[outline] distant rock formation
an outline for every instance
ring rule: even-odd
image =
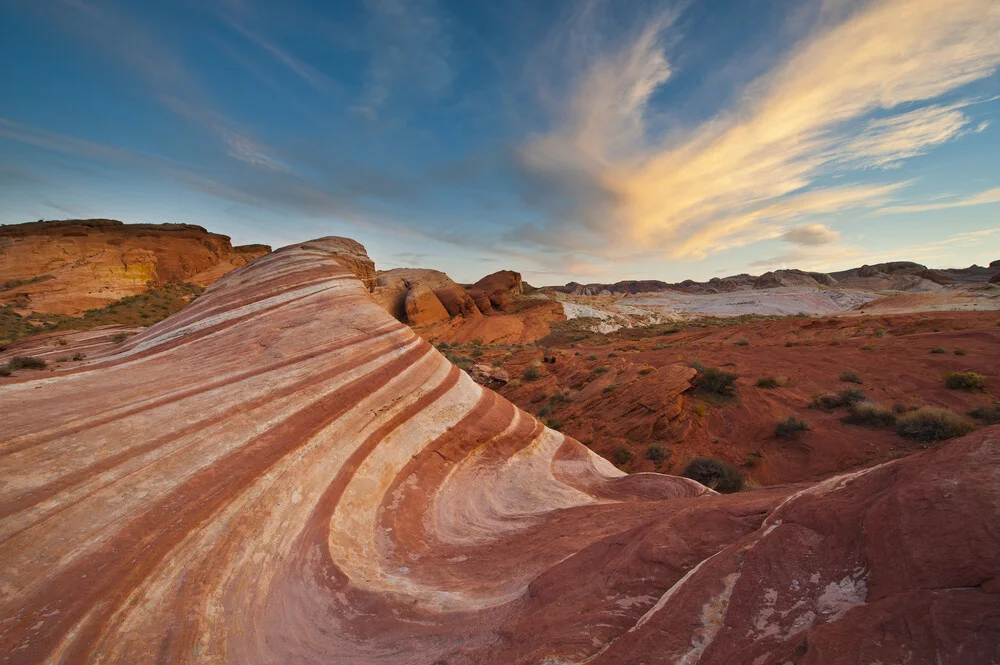
[[[413,326],[427,326],[457,316],[475,317],[482,314],[472,296],[462,287],[441,271],[416,268],[399,268],[380,272],[377,276],[376,300],[398,320]]]
[[[19,310],[46,313],[74,315],[170,282],[183,281],[205,286],[232,270],[268,253],[270,248],[264,245],[232,246],[229,237],[209,232],[199,226],[188,224],[125,224],[117,220],[92,219],[54,221],[0,226],[0,305],[13,304]]]
[[[523,286],[520,273],[508,270],[503,270],[491,274],[484,277],[470,287],[468,291],[476,302],[479,309],[485,313],[495,308],[501,310],[508,306],[511,300],[511,295],[519,295],[523,293]]]
[[[995,661],[1000,640],[1000,505],[1000,427],[990,427],[897,461],[815,482],[718,495],[692,480],[652,473],[625,475],[583,446],[476,383],[372,300],[369,267],[353,241],[329,238],[284,248],[222,277],[187,309],[68,370],[0,378],[0,413],[4,414],[0,459],[0,559],[3,565],[0,599],[0,653],[12,663],[353,663],[369,665],[590,663],[596,665],[652,663],[837,665],[843,663],[985,664]],[[629,409],[659,409],[671,403],[652,390],[648,402],[612,404],[608,418],[621,419],[621,435],[646,437],[656,432],[628,432]],[[686,384],[693,370],[681,364],[644,375],[671,391]]]

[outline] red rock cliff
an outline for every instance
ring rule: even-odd
[[[211,233],[199,226],[184,224],[124,224],[120,221],[97,219],[42,222],[0,226],[0,282],[4,287],[0,294],[0,305],[15,303],[20,310],[73,315],[172,281],[185,281],[203,285],[211,284],[225,273],[271,251],[266,245],[232,246],[228,236]]]

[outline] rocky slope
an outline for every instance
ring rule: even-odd
[[[0,379],[0,411],[8,416],[0,451],[0,662],[205,663],[698,663],[709,665],[784,663],[990,663],[1000,642],[1000,500],[1000,427],[990,428],[908,458],[811,485],[784,486],[720,497],[690,480],[655,474],[623,475],[576,441],[550,429],[470,379],[371,298],[373,268],[352,242],[332,237],[279,250],[221,278],[187,309],[71,369]]]
[[[255,245],[232,247],[229,237],[207,232],[203,227],[187,224],[124,224],[116,220],[93,219],[43,222],[0,226],[0,305],[13,305],[18,311],[76,315],[87,309],[98,308],[125,297],[142,293],[151,287],[181,281],[206,286],[224,274],[270,251],[268,246]]]

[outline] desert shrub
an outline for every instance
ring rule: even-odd
[[[527,381],[534,381],[540,378],[541,374],[537,368],[533,366],[529,366],[529,367],[525,369],[522,378]]]
[[[954,348],[954,355],[959,356],[963,356],[967,355],[967,351],[964,349],[960,348],[956,348],[955,350]]]
[[[450,345],[445,341],[443,341],[437,344],[437,348],[440,350],[444,350],[450,348]]]
[[[797,343],[793,341],[786,341],[784,345],[786,348],[791,347],[793,347],[797,345]]]
[[[787,382],[787,377],[781,376],[776,377],[763,377],[757,380],[755,385],[760,388],[770,389],[784,386]]]
[[[11,376],[11,371],[4,366],[0,366],[0,377],[7,377]]]
[[[844,371],[840,376],[840,381],[858,384],[862,383],[861,379],[857,373],[853,371]]]
[[[471,350],[470,355],[470,356],[474,358],[481,357],[484,353],[484,351],[480,348],[476,347]]]
[[[872,345],[864,345],[860,347],[861,350],[866,351],[872,351],[876,350],[876,347]]]
[[[647,447],[646,456],[647,458],[657,463],[661,463],[670,457],[670,452],[661,445],[659,444],[652,444]]]
[[[884,427],[891,427],[895,425],[897,420],[897,414],[893,408],[883,406],[869,400],[865,400],[850,405],[850,414],[842,420],[846,423],[875,428]]]
[[[662,332],[663,335],[670,335],[678,333],[681,329],[677,327],[673,327],[665,329]],[[1000,322],[998,322],[998,325],[1000,325]]]
[[[984,421],[985,424],[990,425],[1000,424],[1000,403],[995,402],[989,405],[982,405],[971,411],[970,415],[980,420]]]
[[[59,339],[54,340],[53,344],[56,346],[64,346],[68,345],[68,341],[66,339],[62,338],[57,338]]]
[[[725,371],[718,368],[710,367],[696,367],[697,373],[694,379],[694,383],[697,390],[701,392],[710,393],[725,396],[731,396],[735,394],[735,382],[738,378],[737,374]]]
[[[947,408],[929,407],[923,407],[917,410],[899,416],[897,420],[897,433],[901,436],[921,441],[936,441],[963,435],[975,429],[973,424]]]
[[[860,389],[856,388],[848,388],[835,393],[822,395],[814,399],[810,406],[813,408],[819,408],[829,410],[846,406],[858,402],[864,401],[866,397],[865,393]]]
[[[982,375],[972,372],[950,372],[945,375],[945,384],[948,389],[980,390],[985,387],[985,380]]]
[[[889,333],[885,330],[880,328],[878,329],[877,329],[873,332],[872,336],[878,338],[882,338],[886,337]]]
[[[86,354],[78,352],[72,356],[71,360],[76,361],[80,361],[86,358]]]
[[[587,356],[587,360],[591,361],[595,361],[599,358],[596,355],[592,354],[591,354]]]
[[[739,491],[743,488],[744,480],[738,469],[731,464],[714,458],[696,458],[689,463],[683,471],[682,476],[695,480],[709,488],[724,493],[730,493]]]
[[[551,414],[553,408],[549,405],[544,405],[538,410],[537,414],[539,418],[543,418]]]
[[[558,431],[562,429],[564,425],[560,420],[553,418],[549,418],[545,420],[545,425],[551,429]]]
[[[42,359],[29,356],[13,356],[6,364],[6,368],[10,371],[15,371],[23,369],[44,369],[48,364]]]
[[[477,347],[482,346],[484,342],[483,342],[482,338],[477,337],[470,341],[472,345]]]
[[[643,367],[639,372],[640,375],[647,375],[655,371],[655,368],[651,367]]]
[[[807,431],[809,427],[805,421],[797,419],[794,417],[790,416],[778,422],[775,428],[775,436],[782,438],[793,438],[803,431]]]
[[[55,359],[56,364],[57,363],[64,363],[68,361],[70,359],[67,357],[60,357]]]
[[[601,374],[605,373],[609,371],[609,368],[605,366],[599,366],[597,367],[596,367],[592,370],[594,374]]]
[[[931,355],[932,354],[943,354],[946,352],[944,348],[940,347],[935,347],[930,350]]]
[[[116,344],[120,344],[124,342],[130,335],[125,332],[119,332],[114,334],[111,338],[112,343]]]
[[[632,461],[633,457],[632,453],[624,446],[618,446],[613,453],[613,459],[616,464],[623,465]]]
[[[735,345],[742,346],[747,346],[749,345],[749,341],[748,339],[744,337],[739,339],[734,342]]]
[[[613,352],[607,355],[608,358],[616,358],[617,356],[617,354]]]
[[[618,387],[617,384],[612,384],[608,385],[603,388],[603,393],[609,393],[614,391]]]

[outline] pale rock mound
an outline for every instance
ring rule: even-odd
[[[0,412],[5,415],[0,461],[0,658],[9,663],[537,664],[562,663],[837,664],[841,663],[984,664],[995,660],[1000,639],[1000,501],[1000,427],[989,428],[905,459],[817,483],[720,496],[687,479],[647,473],[626,476],[574,440],[548,428],[474,381],[379,306],[364,283],[370,263],[348,240],[324,239],[278,250],[224,276],[190,307],[73,369],[0,379]],[[660,369],[648,376],[663,387],[686,384],[690,371]]]

